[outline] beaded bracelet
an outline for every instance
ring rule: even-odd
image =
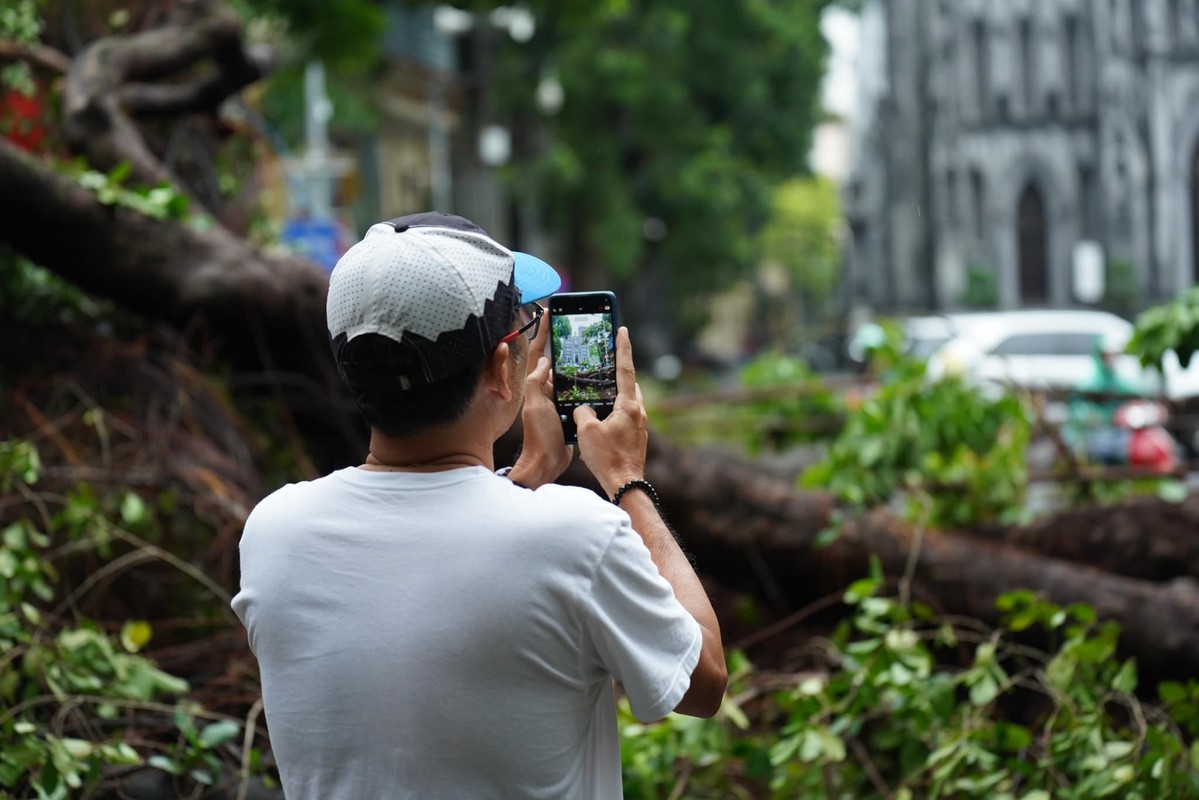
[[[635,489],[640,489],[650,498],[654,506],[660,510],[660,501],[657,493],[653,486],[646,479],[635,479],[627,482],[617,489],[613,497],[611,502],[619,506],[621,500],[623,496],[628,490]]]

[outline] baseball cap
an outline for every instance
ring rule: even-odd
[[[474,223],[462,217],[439,212],[425,212],[374,224],[339,260],[331,273],[326,308],[328,328],[342,375],[352,386],[397,391],[443,379],[485,359],[511,327],[515,306],[550,296],[561,284],[559,274],[540,258],[506,249]],[[344,362],[338,350],[354,338],[367,333],[379,334],[400,344],[404,363],[383,372]]]

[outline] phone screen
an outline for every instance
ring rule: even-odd
[[[614,299],[610,292],[599,292],[574,295],[556,295],[550,300],[551,345],[555,401],[569,440],[573,438],[573,409],[580,405],[592,405],[600,418],[606,417],[616,399],[615,362],[615,318]]]

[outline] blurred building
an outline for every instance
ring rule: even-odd
[[[861,19],[860,89],[853,168],[845,192],[853,243],[848,287],[855,300],[878,309],[952,308],[963,304],[971,287],[990,285],[999,307],[1075,305],[1099,300],[1080,280],[1088,266],[1106,275],[1106,303],[1114,292],[1134,293],[1124,301],[1135,307],[1163,299],[1199,281],[1199,0],[866,0]]]

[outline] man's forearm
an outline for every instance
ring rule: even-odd
[[[718,621],[707,594],[690,562],[649,496],[640,490],[631,490],[622,496],[620,505],[630,516],[634,530],[642,537],[658,570],[671,586],[677,599],[699,624],[703,632],[703,645],[699,663],[692,675],[692,686],[676,710],[682,713],[710,717],[719,707],[728,679]]]

